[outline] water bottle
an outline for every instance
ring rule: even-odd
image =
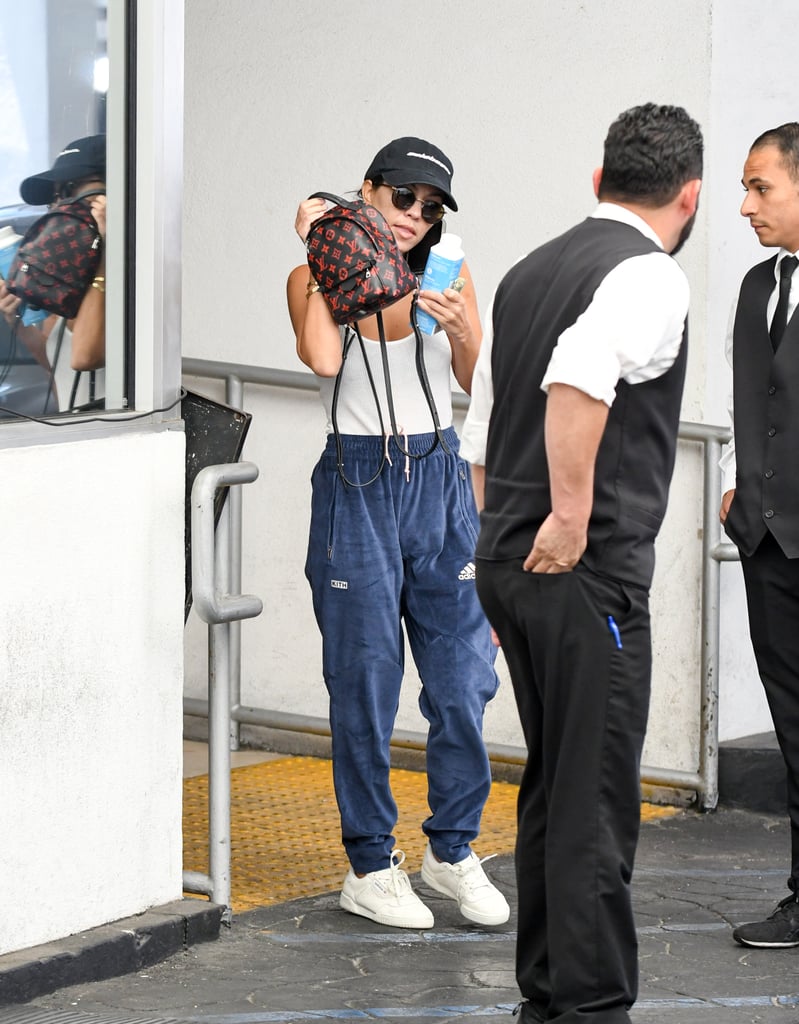
[[[9,272],[20,243],[22,236],[16,233],[11,225],[0,228],[0,275],[5,281]],[[46,311],[35,309],[27,309],[24,305],[18,308],[24,310],[21,319],[23,325],[28,326],[43,321],[47,315]]]
[[[453,285],[459,275],[464,258],[460,237],[449,233],[444,233],[438,243],[431,247],[419,290],[427,290],[442,292]],[[438,328],[438,322],[428,313],[417,307],[416,314],[417,325],[422,333],[433,334]]]

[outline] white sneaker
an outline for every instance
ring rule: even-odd
[[[432,928],[434,924],[433,914],[413,891],[407,874],[399,868],[405,859],[405,853],[395,849],[391,855],[389,868],[371,872],[360,879],[351,868],[345,879],[340,898],[340,906],[351,913],[360,915],[382,924],[391,926],[418,929]]]
[[[436,860],[429,843],[424,855],[421,871],[422,880],[436,891],[456,900],[460,911],[467,919],[483,925],[496,925],[504,923],[509,919],[510,909],[505,897],[489,880],[482,867],[482,862],[473,851],[463,860],[455,864],[450,864]]]

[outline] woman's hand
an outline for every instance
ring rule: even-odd
[[[326,200],[318,198],[304,200],[300,203],[295,220],[295,230],[302,241],[305,242],[310,229],[313,223],[325,212],[327,205]]]
[[[90,206],[92,214],[98,226],[101,236],[105,241],[106,233],[106,217],[107,197],[104,195],[98,195],[91,198]]]
[[[468,395],[471,391],[472,376],[482,337],[482,333],[474,285],[469,268],[465,261],[461,266],[460,275],[463,280],[463,289],[447,288],[442,293],[426,290],[419,293],[419,307],[434,316],[447,335],[452,352],[452,368],[459,385]]]
[[[48,317],[41,325],[23,325],[17,315],[22,302],[20,298],[8,291],[5,282],[0,277],[0,311],[10,327],[16,330],[18,336],[36,360],[49,372],[51,368],[46,353],[46,342],[47,336],[52,326],[52,318]]]
[[[0,279],[0,311],[9,325],[13,327],[16,319],[17,311],[21,303],[21,299],[7,290],[5,282]]]
[[[419,307],[424,311],[432,315],[451,340],[457,343],[463,342],[469,336],[471,329],[466,302],[461,292],[452,288],[447,288],[442,292],[438,292],[425,290],[420,292],[418,298]]]

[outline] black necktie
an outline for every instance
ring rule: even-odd
[[[791,278],[798,261],[795,256],[785,256],[780,265],[780,273],[778,301],[769,332],[774,352],[778,349],[787,324],[787,315],[791,284]]]

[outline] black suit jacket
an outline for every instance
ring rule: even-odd
[[[771,532],[787,557],[799,558],[799,315],[792,315],[776,355],[772,349],[766,316],[767,303],[775,285],[775,256],[751,269],[743,280],[737,306],[733,336],[733,371],[734,427],[737,471],[735,496],[725,526],[726,532],[744,554],[751,556],[767,531]]]

